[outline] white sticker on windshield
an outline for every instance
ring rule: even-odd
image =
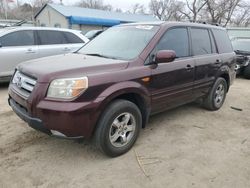
[[[138,29],[150,30],[155,26],[146,25],[139,25],[135,27]]]

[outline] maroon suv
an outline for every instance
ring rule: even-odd
[[[172,22],[158,22],[154,23],[140,23],[116,26],[109,29],[90,42],[81,49],[73,54],[63,55],[39,59],[23,63],[18,66],[9,87],[9,103],[16,114],[33,128],[53,136],[69,138],[94,138],[98,147],[109,156],[118,156],[128,151],[134,144],[139,134],[141,128],[145,127],[150,115],[194,101],[198,99],[202,99],[206,108],[210,110],[218,110],[222,106],[229,88],[235,77],[235,56],[229,39],[226,30],[221,27],[203,24]]]

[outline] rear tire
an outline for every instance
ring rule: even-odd
[[[224,103],[228,89],[227,83],[225,79],[220,77],[220,78],[217,79],[213,86],[208,95],[204,100],[204,107],[209,110],[214,111],[219,110],[222,106]]]
[[[96,145],[102,152],[111,157],[115,157],[123,154],[130,150],[136,141],[138,137],[140,130],[142,126],[142,116],[140,111],[138,107],[133,103],[129,101],[125,100],[116,100],[110,104],[106,109],[101,116],[99,120],[95,134],[95,139]]]
[[[244,78],[249,79],[250,79],[250,64],[244,68],[243,74]]]

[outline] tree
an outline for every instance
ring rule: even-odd
[[[244,2],[240,3],[239,5],[235,11],[235,12],[231,21],[232,23],[233,24],[237,26],[241,26],[248,27],[250,24],[250,3]]]
[[[163,20],[175,20],[174,16],[175,17],[179,17],[179,14],[178,16],[175,14],[179,12],[179,10],[177,9],[181,8],[180,3],[178,1],[174,0],[151,0],[150,5],[149,3],[149,8],[152,14],[156,16],[158,19]]]
[[[187,17],[189,21],[194,22],[196,22],[200,12],[205,6],[207,4],[207,0],[195,0],[189,1],[191,0],[186,0],[186,3],[187,11],[182,11],[181,9],[181,13]]]
[[[113,8],[112,6],[108,4],[104,4],[103,1],[104,0],[82,0],[79,2],[75,4],[80,7],[89,8],[98,9],[111,11]]]
[[[241,1],[242,0],[207,0],[207,11],[209,15],[210,19],[211,22],[214,23],[223,24],[225,27],[229,23],[236,9]]]
[[[144,6],[144,5],[137,3],[132,6],[132,10],[131,13],[136,14],[145,14],[146,10]]]

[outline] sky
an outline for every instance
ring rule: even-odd
[[[137,3],[145,5],[145,7],[148,7],[148,5],[150,1],[151,0],[104,0],[104,1],[105,4],[109,4],[113,6],[115,8],[119,8],[126,11],[130,9],[131,9],[132,6]],[[73,3],[80,1],[78,0],[63,0],[63,3],[66,5],[75,4]],[[60,0],[53,0],[56,2],[60,2]],[[29,0],[27,0],[28,3]]]

